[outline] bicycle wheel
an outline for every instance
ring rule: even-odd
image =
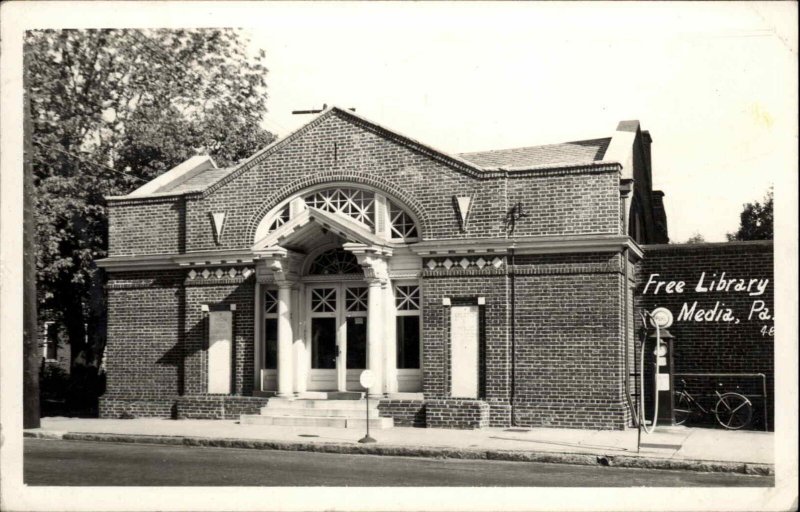
[[[676,398],[674,408],[674,419],[676,425],[683,425],[691,415],[691,406],[687,395],[683,392],[678,392]]]
[[[748,425],[752,418],[752,404],[746,397],[738,393],[733,392],[729,392],[721,395],[715,407],[715,415],[717,420],[724,428],[733,430],[740,429]]]

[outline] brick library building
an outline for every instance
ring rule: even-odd
[[[340,108],[327,109],[303,127],[233,167],[220,169],[210,157],[195,156],[124,197],[109,197],[109,257],[98,263],[107,274],[108,329],[105,362],[108,388],[99,405],[102,417],[242,418],[242,423],[349,426],[363,425],[365,394],[373,405],[371,424],[457,428],[525,426],[619,429],[631,426],[630,383],[635,347],[634,308],[635,267],[643,257],[642,245],[668,242],[662,193],[651,189],[651,136],[634,121],[622,121],[609,137],[561,144],[449,155]]]

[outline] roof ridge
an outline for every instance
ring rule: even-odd
[[[462,152],[456,153],[459,155],[470,155],[487,153],[517,150],[539,148],[551,147],[588,142],[610,141],[612,137],[608,136],[606,137],[600,137],[588,139],[584,139],[554,143],[542,144],[526,146],[521,146],[505,148],[493,149],[476,151]]]

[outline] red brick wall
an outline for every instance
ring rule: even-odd
[[[507,402],[509,394],[509,330],[507,322],[507,278],[503,271],[490,270],[474,271],[469,275],[469,271],[457,270],[455,266],[449,271],[424,271],[422,282],[423,316],[423,389],[426,398],[446,398],[450,396],[450,308],[442,305],[443,297],[474,300],[483,296],[486,301],[483,311],[485,325],[482,364],[482,398]]]
[[[624,428],[627,410],[624,400],[624,362],[622,280],[619,254],[587,253],[571,255],[518,256],[516,282],[516,336],[514,421],[516,425],[591,428]]]
[[[773,414],[774,338],[768,331],[775,326],[773,319],[759,319],[757,313],[748,319],[754,301],[762,301],[772,317],[774,313],[773,251],[772,242],[740,242],[716,244],[655,245],[645,247],[645,259],[638,265],[637,307],[651,310],[657,307],[668,307],[675,317],[675,324],[667,330],[674,336],[673,353],[676,372],[695,373],[763,373],[767,376],[768,412],[770,419]],[[702,288],[706,288],[711,279],[718,280],[725,271],[725,280],[740,279],[768,279],[768,284],[763,295],[751,295],[745,291],[734,291],[735,283],[729,291],[697,291],[697,285],[703,271],[705,275]],[[760,392],[758,379],[726,377],[722,378],[686,378],[692,392],[711,393],[716,383],[722,383],[722,388],[731,389],[738,385],[751,396]],[[696,300],[695,315],[701,309],[709,311],[719,302],[719,310],[731,309],[733,321],[718,319],[698,321],[694,318],[689,320],[680,316],[681,309],[689,310]],[[662,281],[684,281],[683,293],[666,293],[664,284],[656,295],[652,283],[645,294],[646,283],[652,274],[660,274],[655,279]],[[755,428],[761,427],[763,414],[760,401],[755,411],[758,416]]]
[[[185,251],[185,207],[183,198],[168,198],[128,201],[109,201],[108,209],[109,225],[109,256],[181,253]]]
[[[164,399],[178,394],[181,369],[184,295],[183,290],[184,271],[154,271],[113,273],[109,279],[107,293],[108,321],[108,340],[104,357],[107,376],[107,386],[106,397],[117,396],[129,398]]]
[[[489,426],[489,405],[481,400],[457,399],[435,399],[426,401],[426,419],[428,428],[445,428],[468,429],[484,428]]]
[[[624,285],[620,255],[612,253],[585,253],[569,255],[517,256],[514,270],[515,290],[515,348],[513,373],[511,355],[511,278],[504,269],[464,270],[454,267],[447,271],[440,268],[423,272],[423,296],[424,390],[426,399],[450,399],[449,308],[442,306],[442,298],[468,298],[485,297],[484,319],[485,323],[482,375],[486,375],[480,398],[490,407],[490,422],[494,427],[511,425],[511,414],[516,425],[588,428],[624,428],[630,418],[624,390],[626,346],[624,339]],[[514,406],[512,412],[510,403],[512,377],[514,381]],[[632,292],[627,300],[632,304]]]
[[[268,211],[293,193],[316,184],[350,182],[378,188],[404,204],[418,217],[425,239],[446,238],[501,237],[505,235],[504,219],[510,205],[522,200],[527,216],[517,223],[517,235],[619,233],[618,171],[577,169],[516,174],[508,181],[503,172],[478,175],[466,166],[452,165],[389,140],[386,136],[353,124],[336,116],[331,116],[315,125],[256,165],[204,194],[191,194],[181,199],[137,200],[113,201],[110,208],[111,255],[168,253],[222,248],[235,249],[251,247],[256,225]],[[462,231],[453,204],[452,196],[470,196],[475,195],[466,231]],[[210,213],[226,212],[225,228],[220,245],[216,245]]]
[[[261,408],[266,406],[269,398],[245,396],[203,395],[190,395],[179,397],[176,403],[176,415],[178,419],[237,419],[244,414],[259,414]]]
[[[537,171],[523,178],[509,179],[508,184],[508,201],[511,206],[520,201],[523,205],[523,212],[528,215],[517,221],[514,232],[515,236],[569,235],[595,233],[620,234],[620,215],[619,172],[613,171],[571,171],[567,172],[560,171]]]
[[[404,427],[426,427],[426,409],[424,400],[400,399],[384,399],[379,401],[378,408],[379,412],[382,417],[389,417],[394,419],[394,425]]]
[[[101,413],[115,416],[127,406],[140,410],[141,415],[156,414],[164,408],[147,408],[126,402],[114,404],[113,400],[151,399],[172,400],[181,394],[196,395],[205,393],[207,388],[207,315],[200,310],[203,304],[236,306],[233,316],[233,394],[245,395],[252,394],[254,369],[254,277],[228,277],[188,280],[188,270],[112,273],[108,285],[108,339],[105,356],[107,377],[104,409],[101,405]]]
[[[223,278],[222,283],[213,277],[207,280],[198,279],[186,282],[186,361],[186,378],[185,393],[197,395],[207,392],[207,362],[208,334],[207,315],[201,312],[201,304],[229,305],[236,304],[236,309],[233,313],[233,394],[250,395],[253,389],[254,359],[254,276],[246,280],[240,278],[233,280]]]

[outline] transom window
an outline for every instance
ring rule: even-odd
[[[396,285],[394,290],[397,311],[396,316],[397,356],[396,364],[398,369],[420,369],[421,355],[420,290],[418,285]]]
[[[373,232],[377,232],[377,225],[384,226],[386,237],[395,240],[409,240],[419,238],[419,232],[413,217],[399,205],[381,194],[366,190],[349,187],[333,187],[312,192],[301,197],[306,206],[319,209],[331,213],[345,215],[363,224]],[[269,227],[261,236],[276,230],[290,220],[291,212],[288,202],[266,219]],[[382,223],[377,221],[383,219]]]
[[[274,313],[277,314],[278,308],[277,290],[266,290],[264,298],[264,312],[268,314]]]
[[[264,324],[264,353],[263,368],[269,370],[277,370],[277,349],[278,327],[278,291],[274,289],[268,289],[264,291],[263,300]]]
[[[350,274],[362,272],[362,270],[353,254],[340,248],[336,248],[324,252],[317,256],[310,266],[309,273],[321,275],[342,274]]]
[[[349,287],[345,289],[345,307],[347,312],[363,312],[367,311],[368,288],[364,287]]]
[[[395,291],[396,306],[398,311],[419,311],[420,307],[420,297],[419,286],[396,286]]]
[[[311,295],[311,311],[317,313],[336,313],[336,296],[337,288],[313,288]]]

